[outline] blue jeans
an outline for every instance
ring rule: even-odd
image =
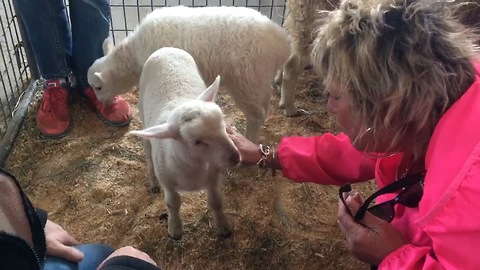
[[[105,259],[115,250],[111,247],[106,245],[100,244],[86,244],[75,247],[84,253],[84,259],[78,263],[73,263],[57,257],[46,257],[45,264],[43,270],[95,270],[100,264]]]
[[[69,23],[64,0],[15,0],[20,18],[24,23],[41,76],[45,79],[60,79],[67,78],[71,71],[75,75],[78,87],[82,91],[88,87],[87,78],[87,71],[95,60],[103,56],[102,43],[108,36],[111,17],[110,0],[69,0],[69,6],[71,27]]]

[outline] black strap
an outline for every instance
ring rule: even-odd
[[[407,176],[392,183],[380,189],[370,196],[365,201],[355,215],[354,220],[357,221],[362,217],[363,217],[367,210],[371,202],[379,196],[397,191],[409,186],[410,186],[423,180],[426,174],[426,170]]]

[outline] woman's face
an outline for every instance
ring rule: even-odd
[[[366,130],[362,128],[363,124],[361,117],[352,110],[352,104],[349,96],[337,88],[332,88],[328,93],[327,109],[333,116],[338,126],[350,139],[354,147],[359,151],[378,152],[378,153],[387,151],[388,147],[388,144],[386,140],[388,136],[378,136],[376,139],[373,129]]]
[[[357,134],[354,132],[359,129],[355,127],[360,125],[356,125],[354,120],[352,116],[351,105],[350,101],[347,95],[337,88],[334,88],[328,91],[328,96],[327,109],[333,116],[337,124],[343,132],[351,138],[355,138]]]
[[[349,137],[353,144],[355,148],[361,151],[366,149],[368,143],[369,137],[373,134],[368,134],[372,132],[361,131],[361,123],[358,116],[354,115],[352,111],[351,102],[347,94],[343,93],[340,89],[334,88],[328,91],[328,96],[327,109],[333,116],[337,124],[342,131]],[[362,135],[359,133],[365,133]],[[356,140],[357,136],[359,138]]]

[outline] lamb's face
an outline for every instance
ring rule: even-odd
[[[88,83],[94,90],[98,100],[103,103],[107,105],[113,102],[114,98],[119,95],[124,94],[129,92],[129,90],[123,82],[120,75],[116,74],[116,70],[112,68],[113,64],[109,63],[107,57],[109,56],[105,56],[96,60],[89,69],[87,75]]]
[[[190,117],[184,118],[180,130],[181,138],[184,143],[188,145],[190,155],[196,159],[200,159],[220,167],[232,167],[237,166],[240,162],[240,155],[237,148],[227,135],[225,123],[221,109],[215,103],[210,103],[207,110],[202,111],[201,117],[189,118]]]

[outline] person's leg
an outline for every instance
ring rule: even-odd
[[[102,44],[109,34],[111,15],[110,8],[108,0],[79,0],[75,1],[70,1],[70,10],[72,29],[73,51],[72,65],[77,79],[77,89],[80,95],[85,97],[92,107],[103,120],[110,125],[119,126],[127,125],[130,121],[132,113],[127,102],[118,96],[113,103],[107,106],[97,101],[95,93],[88,84],[87,77],[88,68],[92,65],[95,60],[103,56]]]
[[[15,4],[17,5],[19,18],[23,21],[41,75],[47,82],[42,102],[37,117],[37,124],[41,131],[45,136],[54,138],[66,136],[70,124],[70,118],[68,108],[68,88],[65,82],[70,71],[69,64],[69,60],[71,57],[72,47],[71,34],[66,15],[66,11],[63,0],[16,0]]]
[[[77,247],[84,253],[84,258],[78,265],[78,270],[86,270],[95,269],[110,255],[114,252],[114,248],[107,245],[101,244],[85,244]]]
[[[84,258],[81,262],[77,263],[70,262],[60,258],[56,257],[47,257],[45,261],[45,265],[43,270],[87,270],[96,269],[110,254],[114,252],[113,248],[109,246],[101,244],[86,244],[75,247],[84,253]]]
[[[19,15],[25,26],[26,31],[31,43],[41,76],[46,80],[55,79],[66,78],[70,71],[67,58],[71,57],[72,47],[71,34],[66,15],[66,11],[63,0],[38,0],[34,1],[28,0],[16,0]]]
[[[108,0],[78,0],[74,1],[70,1],[70,15],[72,27],[73,55],[72,67],[76,76],[78,86],[80,92],[88,87],[87,78],[87,71],[96,59],[103,57],[103,52],[102,45],[104,41],[109,35],[111,12]]]

